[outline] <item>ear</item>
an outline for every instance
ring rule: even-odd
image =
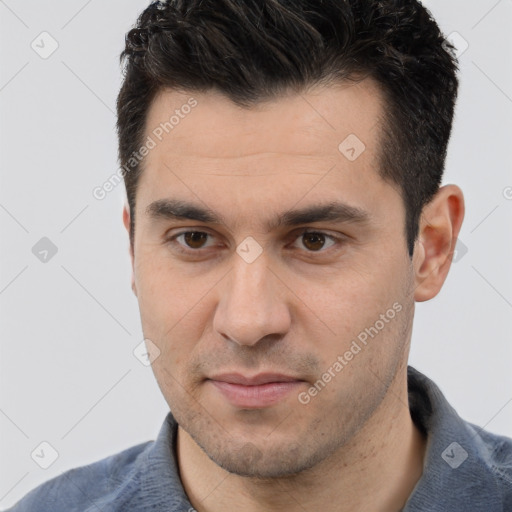
[[[130,255],[132,269],[131,284],[132,290],[137,297],[137,292],[135,283],[134,260],[134,248],[130,240],[130,247],[129,251]],[[123,223],[127,231],[129,238],[130,236],[130,213],[128,205],[125,203],[123,210]]]
[[[419,234],[414,248],[413,263],[415,275],[415,286],[414,297],[417,302],[430,300],[438,294],[444,283],[451,265],[458,237],[464,217],[464,198],[461,189],[454,185],[448,185],[441,188],[434,197],[424,208],[420,219]]]

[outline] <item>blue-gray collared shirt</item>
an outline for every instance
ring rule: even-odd
[[[461,419],[434,383],[415,369],[408,367],[408,381],[411,416],[420,429],[427,433],[428,439],[423,473],[402,512],[512,512],[512,439],[489,433]],[[175,448],[177,423],[169,412],[156,440],[141,444],[87,466],[70,470],[32,490],[8,512],[147,512],[194,512],[179,479]]]

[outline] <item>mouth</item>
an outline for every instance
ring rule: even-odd
[[[298,389],[305,384],[304,380],[294,377],[281,374],[269,373],[263,373],[250,377],[235,373],[231,373],[210,377],[207,381],[219,392],[222,397],[236,407],[246,409],[255,409],[268,407],[282,401],[295,390],[298,394]]]

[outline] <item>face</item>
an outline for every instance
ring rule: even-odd
[[[138,187],[135,214],[134,263],[134,290],[138,298],[144,335],[154,353],[153,369],[162,392],[179,424],[215,463],[236,474],[273,477],[296,473],[312,467],[349,442],[383,402],[399,369],[404,369],[413,313],[413,273],[404,235],[405,211],[398,189],[378,176],[378,160],[382,107],[380,91],[371,81],[318,88],[302,95],[291,95],[247,109],[240,108],[218,93],[188,94],[165,90],[155,100],[148,115],[145,135],[153,140]]]

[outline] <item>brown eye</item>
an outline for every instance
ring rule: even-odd
[[[342,243],[342,238],[319,231],[312,231],[304,230],[296,236],[294,246],[306,252],[312,253],[315,252],[322,254],[327,252],[330,248],[334,248]]]
[[[306,233],[302,235],[303,244],[308,250],[315,251],[322,249],[325,244],[325,235],[318,233]]]
[[[194,249],[198,249],[202,248],[207,239],[208,234],[203,232],[187,232],[182,234],[186,243],[189,247]]]

